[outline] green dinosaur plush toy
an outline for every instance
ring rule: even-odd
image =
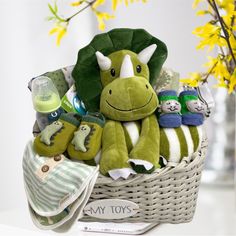
[[[130,174],[141,173],[150,173],[160,167],[159,162],[160,155],[172,162],[179,162],[184,156],[189,155],[198,148],[200,141],[197,128],[193,127],[193,131],[191,133],[188,127],[182,126],[176,129],[162,129],[160,131],[155,112],[159,105],[159,102],[156,94],[152,87],[158,77],[163,64],[167,56],[167,49],[165,44],[142,29],[114,29],[107,33],[101,34],[94,37],[90,44],[79,51],[77,62],[72,73],[78,94],[83,101],[87,110],[91,112],[98,111],[102,113],[106,118],[101,139],[101,147],[100,172],[115,179],[122,177],[127,178]]]
[[[102,139],[102,150],[100,164],[100,170],[102,174],[113,176],[114,178],[125,177],[132,173],[149,173],[155,170],[159,165],[159,150],[160,134],[158,122],[154,113],[159,104],[157,96],[151,84],[159,74],[161,67],[167,56],[167,49],[164,43],[152,36],[144,30],[139,29],[135,30],[131,29],[116,29],[107,33],[98,35],[93,40],[89,45],[79,51],[78,60],[72,73],[78,93],[82,99],[87,109],[91,111],[95,111],[99,110],[106,118],[106,122],[103,130]],[[135,123],[136,120],[140,125],[140,130],[138,133],[138,139],[131,137],[127,138],[127,127]]]

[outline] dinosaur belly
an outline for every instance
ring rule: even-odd
[[[141,123],[140,121],[132,121],[130,122],[123,122],[122,124],[124,129],[126,144],[127,144],[128,152],[128,154],[137,143],[140,135]]]

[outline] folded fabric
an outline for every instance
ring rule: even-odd
[[[93,189],[94,184],[95,184],[98,173],[97,173],[85,190],[78,199],[77,199],[70,205],[59,214],[54,216],[48,217],[42,216],[38,214],[34,211],[30,205],[29,204],[29,209],[32,220],[35,225],[39,228],[45,230],[53,230],[60,233],[68,231],[78,219],[82,218],[83,214],[83,210],[86,205],[91,194]]]
[[[34,148],[37,153],[38,154],[42,156],[46,156],[50,157],[61,154],[65,152],[69,142],[70,142],[73,136],[73,134],[79,124],[79,122],[75,117],[68,113],[66,114],[62,114],[59,119],[59,120],[49,125],[42,131],[40,135],[37,136],[34,142]]]
[[[160,74],[157,78],[155,88],[156,92],[159,93],[160,91],[167,90],[172,90],[179,91],[179,77],[180,77],[179,73],[176,72],[169,68],[163,67],[161,68]]]
[[[38,227],[46,229],[55,229],[64,224],[72,218],[78,218],[90,195],[97,177],[99,167],[90,166],[77,162],[72,161],[61,155],[49,158],[36,154],[33,148],[33,139],[27,145],[24,152],[23,163],[23,168],[25,189],[30,208],[31,213],[33,220]]]

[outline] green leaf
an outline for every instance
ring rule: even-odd
[[[49,10],[50,10],[53,15],[55,15],[55,12],[52,6],[50,6],[52,5],[48,3]]]
[[[51,4],[48,3],[48,6],[51,12],[55,17],[55,19],[56,19],[60,22],[66,22],[66,20],[62,18],[57,14],[58,8],[55,4],[56,8],[54,9]]]
[[[58,12],[58,8],[56,0],[54,3],[54,10],[56,14]]]
[[[48,21],[52,21],[56,19],[54,16],[48,16],[50,17],[46,17],[47,22]]]

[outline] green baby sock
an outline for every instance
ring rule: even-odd
[[[82,117],[82,120],[80,125],[77,131],[74,133],[74,137],[68,146],[67,151],[69,155],[72,159],[83,160],[90,160],[94,158],[100,149],[101,147],[101,143],[103,128],[105,123],[105,119],[103,115],[100,113],[96,112],[92,113],[93,112],[88,112],[88,114]]]
[[[79,124],[79,121],[74,117],[70,115],[72,114],[62,114],[58,120],[49,125],[38,135],[34,141],[34,148],[36,152],[37,153],[42,156],[46,156],[50,157],[55,156],[61,154],[65,152],[68,145],[73,136],[74,131],[76,130]]]

